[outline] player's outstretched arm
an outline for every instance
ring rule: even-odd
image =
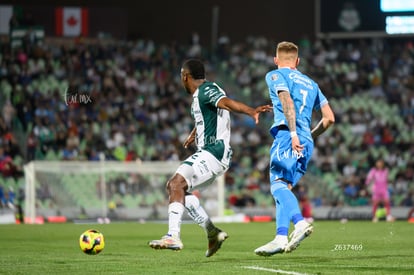
[[[312,129],[311,134],[312,134],[312,138],[315,139],[324,132],[331,126],[335,123],[335,117],[333,112],[329,104],[325,104],[321,109],[322,117],[321,119],[316,126]]]
[[[259,122],[259,117],[260,113],[265,112],[271,112],[274,108],[270,105],[264,105],[253,108],[241,102],[234,100],[231,99],[227,97],[223,97],[218,103],[217,106],[222,109],[225,109],[229,111],[246,114],[250,116],[254,119],[256,124],[260,123]]]

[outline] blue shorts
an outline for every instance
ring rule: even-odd
[[[299,137],[300,143],[305,146],[300,156],[292,150],[290,132],[284,129],[277,131],[270,152],[270,182],[271,184],[278,179],[283,179],[290,182],[294,187],[297,183],[306,172],[308,163],[311,158],[314,146],[313,142],[305,138]]]

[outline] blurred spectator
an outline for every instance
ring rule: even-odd
[[[9,21],[9,27],[10,31],[14,28],[19,27],[21,24],[19,20],[18,16],[16,12],[13,12],[13,13]]]
[[[8,177],[17,177],[22,175],[22,173],[21,168],[17,167],[13,162],[13,161],[12,157],[5,152],[4,147],[0,146],[0,173],[3,177],[7,178]]]
[[[236,198],[233,205],[236,207],[251,207],[256,205],[256,202],[254,198],[251,194],[252,193],[245,190],[243,191],[242,191],[241,195]]]
[[[377,222],[378,218],[376,214],[377,209],[380,203],[383,204],[386,210],[386,217],[387,221],[393,221],[394,219],[391,214],[390,196],[388,187],[389,173],[388,169],[385,165],[384,160],[380,159],[376,161],[375,166],[370,169],[366,178],[365,183],[366,185],[370,185],[371,189],[372,199],[372,208],[373,222]]]
[[[0,208],[3,208],[4,206],[3,200],[4,202],[5,200],[4,189],[2,185],[0,185]]]
[[[292,190],[297,198],[298,198],[300,210],[304,218],[307,222],[311,223],[314,221],[312,211],[312,205],[307,193],[308,193],[307,187],[303,185],[296,185],[294,189]]]
[[[4,121],[4,122],[9,129],[11,129],[13,125],[12,126],[13,119],[16,113],[16,111],[10,100],[7,100],[3,107],[2,113]]]

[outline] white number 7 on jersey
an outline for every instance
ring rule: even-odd
[[[302,98],[302,104],[299,109],[299,114],[301,114],[306,105],[306,101],[308,93],[308,91],[306,90],[300,90],[300,94],[301,93],[303,97]]]

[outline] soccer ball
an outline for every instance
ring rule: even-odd
[[[93,229],[89,229],[81,234],[79,241],[80,247],[83,252],[89,255],[94,255],[98,254],[103,250],[105,245],[104,238],[103,234],[97,230]]]

